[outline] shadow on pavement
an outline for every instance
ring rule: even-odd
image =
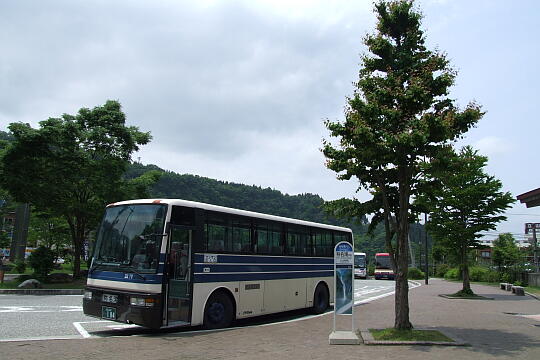
[[[494,330],[474,329],[450,327],[436,327],[451,336],[453,335],[470,344],[471,346],[465,348],[469,351],[486,354],[495,357],[509,357],[514,356],[525,349],[532,350],[540,348],[540,342],[535,338],[530,337],[522,333],[516,333],[500,330]],[[418,347],[418,351],[430,351],[429,347]]]
[[[253,318],[236,320],[230,328],[211,330],[205,330],[202,326],[186,327],[171,327],[159,329],[152,329],[138,326],[108,330],[94,331],[90,333],[92,336],[105,337],[154,336],[196,336],[205,334],[209,332],[215,332],[228,331],[235,328],[264,325],[269,325],[275,323],[305,319],[309,318],[313,316],[305,309],[281,313],[259,316]],[[331,306],[325,314],[328,314],[334,310]],[[119,327],[124,324],[118,323]]]

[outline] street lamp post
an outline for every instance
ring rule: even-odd
[[[425,213],[425,218],[424,229],[425,235],[424,239],[425,245],[425,284],[428,285],[429,272],[428,261],[428,249],[427,223],[427,213]]]

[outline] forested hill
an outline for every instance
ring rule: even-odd
[[[356,233],[365,233],[367,220],[364,218],[363,224],[356,224],[333,218],[328,217],[322,208],[324,201],[319,195],[311,194],[289,195],[273,189],[221,181],[189,174],[179,174],[161,169],[154,165],[144,165],[135,162],[129,169],[126,175],[130,179],[151,170],[157,170],[163,173],[158,183],[154,185],[150,192],[152,197],[159,198],[175,198],[200,202],[257,212],[334,225],[349,227]]]
[[[221,181],[189,174],[179,174],[159,168],[155,165],[144,165],[135,162],[129,169],[125,177],[132,178],[139,176],[148,171],[155,170],[162,172],[161,178],[150,191],[151,198],[175,198],[200,202],[292,218],[347,227],[352,229],[355,235],[355,249],[367,253],[371,263],[376,252],[385,252],[384,228],[381,223],[371,235],[366,234],[368,221],[365,217],[358,223],[328,217],[322,208],[324,201],[319,195],[311,194],[289,195],[270,188],[265,188]],[[423,226],[418,224],[412,224],[410,236],[416,258],[420,256],[424,237]],[[431,237],[428,241],[431,247]]]

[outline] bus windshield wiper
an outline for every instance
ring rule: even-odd
[[[109,266],[119,267],[121,265],[117,263],[98,263],[94,265],[88,270],[89,275],[90,274],[94,271],[100,267],[104,267]]]

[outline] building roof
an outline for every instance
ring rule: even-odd
[[[537,188],[537,189],[518,195],[517,198],[521,203],[525,203],[527,208],[533,207],[540,206],[540,188]]]

